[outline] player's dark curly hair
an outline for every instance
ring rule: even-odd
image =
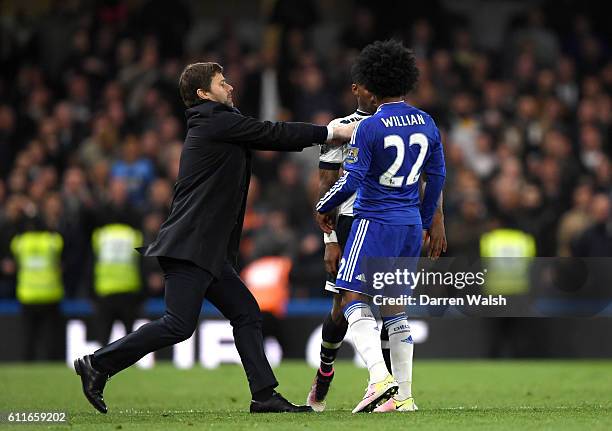
[[[403,96],[413,90],[418,80],[419,73],[414,54],[400,42],[395,40],[377,41],[365,47],[358,56],[351,70],[353,82],[364,85],[373,94],[381,98]]]

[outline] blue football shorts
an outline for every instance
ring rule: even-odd
[[[335,285],[337,289],[352,291],[371,296],[381,293],[373,289],[372,282],[368,283],[369,274],[374,268],[366,268],[366,264],[376,265],[378,270],[383,269],[390,271],[395,271],[393,258],[415,257],[411,270],[415,270],[417,262],[421,252],[422,242],[422,224],[408,225],[395,225],[383,224],[370,220],[355,218],[341,259]]]

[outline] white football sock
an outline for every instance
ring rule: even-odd
[[[404,400],[412,396],[411,389],[412,379],[413,353],[414,347],[407,318],[403,312],[392,317],[384,318],[384,324],[388,331],[389,335],[390,352],[392,373],[399,387],[396,399],[400,400]]]
[[[380,332],[375,319],[370,308],[366,303],[360,302],[353,302],[346,307],[344,312],[347,320],[354,345],[357,351],[368,368],[370,376],[369,383],[371,384],[379,382],[385,379],[389,374],[386,368],[380,345]]]

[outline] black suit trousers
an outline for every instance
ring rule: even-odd
[[[166,311],[162,317],[143,326],[122,338],[94,352],[92,363],[100,371],[113,375],[130,366],[149,353],[188,339],[194,332],[198,324],[202,303],[205,297],[231,322],[236,347],[241,359],[252,393],[268,387],[276,387],[278,384],[264,352],[261,312],[255,299],[229,263],[224,265],[220,278],[216,279],[207,271],[188,261],[164,257],[158,257],[160,264],[164,272],[165,282],[165,299]]]

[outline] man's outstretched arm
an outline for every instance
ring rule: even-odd
[[[260,121],[236,112],[225,111],[214,115],[214,130],[211,137],[220,141],[245,145],[255,150],[290,151],[299,151],[314,144],[337,141],[337,143],[350,140],[355,124],[332,126],[320,126],[308,123],[292,122],[280,122]]]

